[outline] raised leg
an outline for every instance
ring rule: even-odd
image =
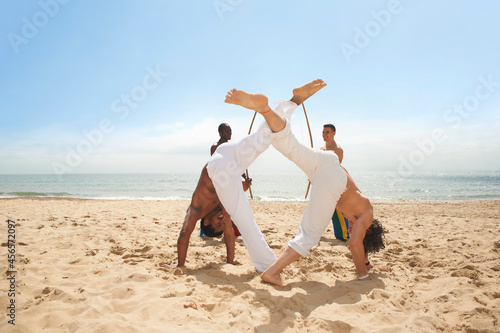
[[[298,141],[291,130],[291,126],[288,122],[285,128],[274,136],[272,144],[274,148],[280,152],[284,156],[294,163],[304,172],[312,183],[316,166],[319,157],[319,152],[307,147]],[[287,102],[280,102],[284,104],[293,103]],[[280,104],[277,108],[280,108]]]
[[[227,93],[225,101],[226,103],[238,105],[255,111],[261,114],[265,119],[270,129],[274,132],[278,132],[282,130],[285,126],[285,120],[281,116],[277,114],[272,110],[268,104],[268,99],[265,95],[259,94],[250,94],[241,90],[233,89]]]
[[[318,91],[323,88],[327,85],[324,81],[320,79],[316,79],[300,87],[293,89],[293,96],[291,100],[293,102],[299,105]]]

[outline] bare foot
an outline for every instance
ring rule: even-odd
[[[270,110],[268,103],[268,99],[265,95],[259,94],[250,94],[241,90],[233,89],[228,92],[226,96],[225,103],[233,104],[237,105],[262,113],[266,112]]]
[[[285,285],[284,281],[279,273],[274,275],[271,275],[265,272],[261,275],[261,279],[266,282],[276,285],[281,286],[279,287],[284,287]]]
[[[163,264],[161,265],[160,266],[160,267],[168,269],[176,269],[178,266],[178,264]]]
[[[300,87],[293,89],[293,95],[292,101],[299,105],[318,91],[323,88],[327,85],[324,81],[320,79],[316,79],[316,80],[310,82]]]

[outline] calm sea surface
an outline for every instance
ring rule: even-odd
[[[0,198],[13,197],[55,197],[109,199],[128,199],[161,200],[190,199],[198,181],[199,174],[71,174],[59,178],[54,175],[0,175]],[[395,172],[368,172],[350,172],[359,188],[371,199],[376,200],[475,200],[500,199],[500,172],[434,173],[423,173],[403,178]],[[304,200],[307,187],[307,178],[301,172],[293,173],[251,174],[253,181],[252,191],[255,200]]]

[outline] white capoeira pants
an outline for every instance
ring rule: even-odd
[[[340,164],[338,157],[334,152],[316,150],[309,148],[297,141],[291,130],[289,120],[297,105],[290,101],[280,101],[274,111],[287,119],[285,128],[273,136],[273,146],[286,157],[297,165],[307,176],[312,185],[310,200],[306,208],[296,237],[287,244],[302,256],[306,256],[310,254],[310,249],[318,243],[322,234],[330,223],[337,203],[342,193],[346,190],[347,176]]]
[[[272,139],[276,134],[271,132],[265,121],[255,133],[246,137],[238,142],[230,142],[220,145],[210,159],[207,166],[208,175],[212,181],[220,201],[224,208],[240,231],[244,243],[249,253],[250,259],[253,264],[259,272],[263,272],[276,260],[276,256],[271,250],[268,245],[255,221],[253,213],[242,187],[242,180],[241,176],[256,158],[270,146]]]

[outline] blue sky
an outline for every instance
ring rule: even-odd
[[[210,145],[218,139],[217,127],[222,121],[232,125],[234,141],[246,135],[253,114],[248,110],[223,103],[225,94],[231,87],[266,94],[271,101],[290,98],[292,89],[316,78],[324,79],[329,85],[305,103],[316,148],[322,145],[322,124],[333,123],[337,128],[337,141],[344,149],[344,165],[351,170],[385,170],[406,173],[428,171],[500,170],[500,37],[500,3],[493,1],[266,1],[225,0],[207,1],[115,1],[40,0],[4,3],[0,16],[0,111],[0,173],[199,172],[208,159]],[[255,161],[254,172],[298,170],[272,148]],[[292,120],[294,132],[303,143],[310,144],[303,112],[299,108]]]

